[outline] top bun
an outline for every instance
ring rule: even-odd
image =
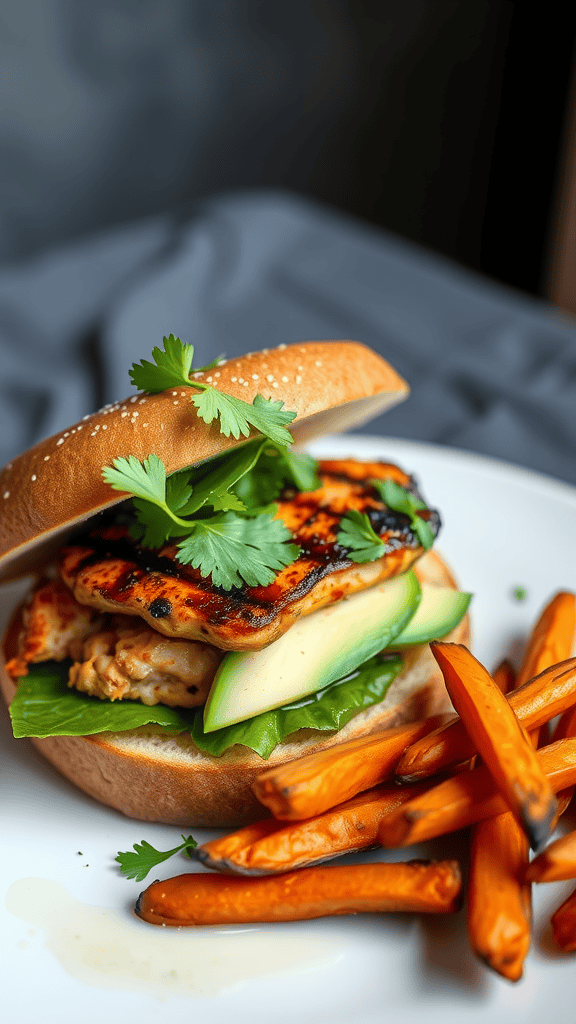
[[[124,496],[104,482],[101,470],[116,458],[132,455],[141,461],[153,453],[164,462],[168,475],[230,450],[246,440],[221,435],[218,422],[207,425],[195,413],[190,400],[197,391],[182,386],[154,395],[135,394],[128,399],[107,406],[64,431],[45,440],[9,463],[0,474],[0,582],[11,580],[38,567],[53,556],[67,534],[87,518],[122,501]],[[282,402],[298,414],[289,429],[299,445],[324,434],[339,433],[364,423],[405,398],[410,391],[407,384],[384,359],[367,347],[352,341],[305,342],[222,361],[216,368],[197,376],[230,395],[251,403],[257,393]]]

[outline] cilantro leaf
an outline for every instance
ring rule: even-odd
[[[144,547],[152,549],[161,548],[170,538],[182,536],[183,527],[179,526],[168,511],[148,501],[134,498],[133,505],[138,520],[130,525],[130,533],[133,538],[141,543]]]
[[[350,559],[355,562],[362,563],[372,561],[384,555],[386,551],[386,545],[374,531],[367,515],[352,509],[341,521],[337,537],[338,543],[348,550]]]
[[[291,563],[299,555],[298,545],[285,543],[292,537],[282,522],[273,518],[278,508],[272,505],[265,510],[247,509],[237,494],[229,489],[254,468],[267,442],[263,440],[248,445],[211,465],[198,482],[187,480],[181,472],[167,482],[165,468],[160,459],[152,454],[142,465],[134,456],[117,460],[103,471],[104,479],[117,489],[132,492],[137,521],[131,527],[131,534],[146,547],[159,548],[170,538],[181,537],[177,556],[180,561],[200,569],[202,576],[211,576],[214,585],[229,589],[242,586],[242,579],[250,586],[267,585],[273,581],[276,571]],[[205,517],[203,508],[212,505],[213,514]],[[202,517],[182,518],[199,511]]]
[[[163,506],[166,500],[166,472],[164,464],[155,454],[151,454],[142,464],[133,454],[126,458],[115,458],[112,467],[104,467],[102,474],[104,479],[113,489],[126,492],[150,502]]]
[[[196,385],[190,380],[194,351],[194,346],[183,344],[180,339],[171,334],[163,339],[164,351],[156,346],[153,350],[152,355],[154,362],[142,359],[141,363],[133,364],[130,373],[132,382],[138,390],[153,394],[159,393],[174,387],[184,386],[188,387]],[[203,372],[210,369],[218,363],[222,357],[219,357],[207,365],[196,369],[195,372]]]
[[[202,391],[191,400],[197,409],[198,416],[208,425],[219,417],[221,432],[228,437],[248,437],[252,427],[284,448],[294,442],[285,425],[295,419],[296,413],[285,409],[283,401],[267,399],[258,393],[251,404],[222,392],[215,387],[198,379],[196,375],[201,374],[219,363],[222,357],[216,359],[206,366],[193,369],[194,346],[183,344],[180,339],[171,334],[163,339],[164,349],[154,348],[152,354],[154,362],[147,360],[132,365],[130,375],[132,382],[139,390],[153,394],[184,385]]]
[[[320,487],[321,483],[318,476],[318,464],[316,460],[306,452],[297,452],[289,448],[285,448],[280,455],[280,456],[292,481],[298,490],[303,491],[313,491]]]
[[[267,585],[274,581],[276,572],[293,561],[301,551],[294,543],[286,543],[292,536],[282,522],[268,514],[261,515],[256,518],[239,517],[231,513],[224,513],[205,520],[197,520],[194,525],[194,533],[182,540],[178,546],[180,561],[199,569],[203,577],[211,576],[214,585],[229,589],[242,586],[242,579],[250,586]]]
[[[283,447],[293,443],[292,435],[285,429],[285,424],[290,423],[296,416],[295,412],[283,409],[283,402],[266,399],[257,394],[251,404],[205,385],[202,394],[192,397],[192,403],[196,406],[198,415],[207,425],[219,416],[221,432],[227,437],[232,436],[238,440],[240,436],[249,437],[251,426]]]
[[[260,457],[255,465],[239,482],[235,487],[235,491],[251,511],[260,510],[277,499],[284,486],[292,484],[300,491],[312,491],[320,485],[317,474],[317,461],[308,455],[265,443]]]
[[[183,843],[177,847],[166,852],[157,851],[151,844],[144,840],[139,844],[135,843],[133,848],[135,852],[119,852],[115,859],[120,866],[120,871],[128,878],[140,882],[144,880],[151,870],[159,864],[185,849],[190,857],[190,852],[198,845],[191,835],[187,837],[182,835]]]
[[[240,480],[256,466],[267,442],[262,439],[256,439],[223,456],[209,462],[194,473],[193,484],[191,488],[191,496],[185,505],[178,510],[181,515],[191,515],[207,504],[216,510],[223,511],[230,509],[244,511],[246,506],[237,494],[230,491]]]
[[[411,528],[416,535],[422,547],[426,550],[431,548],[435,539],[434,534],[428,522],[419,516],[416,512],[427,509],[425,503],[395,481],[391,480],[379,480],[373,479],[369,482],[378,492],[381,498],[390,509],[408,515],[410,519]]]

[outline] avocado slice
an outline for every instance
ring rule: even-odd
[[[415,612],[421,597],[421,589],[414,572],[408,572],[343,600],[300,619],[281,637],[259,652],[230,652],[224,657],[213,683],[204,711],[204,732],[211,732],[297,700],[348,674],[365,661],[389,645],[404,628]]]
[[[391,649],[400,649],[429,642],[444,637],[460,622],[467,610],[473,594],[456,591],[450,588],[435,587],[429,584],[421,584],[422,598],[413,616],[401,633],[397,635],[390,645]]]

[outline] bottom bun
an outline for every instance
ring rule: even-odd
[[[451,706],[440,672],[427,644],[405,651],[403,669],[391,685],[384,700],[356,716],[340,731],[319,741],[317,730],[302,729],[278,745],[266,762],[248,748],[236,746],[220,757],[201,753],[188,735],[166,736],[152,725],[121,733],[106,733],[84,737],[52,737],[32,740],[35,746],[63,775],[95,799],[136,819],[185,826],[237,827],[266,816],[266,812],[251,791],[252,780],[267,767],[284,763],[306,754],[403,723],[449,710]],[[438,586],[457,586],[452,574],[438,554],[430,550],[414,567],[420,581]],[[446,639],[469,645],[469,621],[467,615]],[[5,698],[9,704],[17,688],[6,672],[3,659],[0,668],[0,681]]]

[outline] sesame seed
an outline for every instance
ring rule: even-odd
[[[238,381],[240,384],[244,384],[244,378],[239,376]]]
[[[76,430],[79,432],[83,429],[82,425],[81,424],[77,426]]]
[[[271,373],[266,376],[266,380],[271,383],[274,379],[274,377]]]
[[[277,349],[281,351],[286,349],[287,345],[283,343],[279,345],[278,344]]]
[[[176,396],[177,395],[177,391],[173,391],[172,394],[174,396]]]
[[[214,375],[217,378],[219,378],[221,375],[220,371],[216,371]],[[220,365],[219,363],[218,365]]]
[[[133,395],[130,399],[130,403],[135,403],[138,399],[138,395],[134,396]]]
[[[129,414],[125,411],[121,413],[121,418],[125,418]]]
[[[58,446],[64,443],[64,438],[62,437],[58,440],[57,444]]]
[[[141,398],[138,403],[140,405],[145,404],[146,400],[145,398]]]
[[[105,424],[103,424],[102,427],[103,430],[106,430],[107,429],[107,425]]]
[[[33,482],[37,480],[37,476],[36,474],[32,474],[31,479]]]
[[[217,364],[218,366],[222,366],[226,364],[227,362],[226,358],[221,360],[219,360]]]
[[[274,381],[272,384],[273,389],[274,388],[278,388],[279,387],[278,382]]]
[[[297,375],[296,378],[296,383],[299,384],[300,384],[302,380],[302,376],[301,375]]]
[[[281,378],[282,382],[287,383],[289,380],[290,379],[286,376],[284,376]]]
[[[318,367],[322,367],[322,362],[319,360],[318,359],[315,363],[316,366]]]
[[[3,495],[4,499],[5,499],[9,498],[10,494],[10,491],[5,491]]]
[[[44,456],[44,462],[49,461],[50,457],[51,456],[48,455]]]
[[[252,379],[256,381],[259,379],[259,375],[257,374],[252,374]]]
[[[65,438],[69,436],[70,436],[69,432],[65,432],[63,436]]]
[[[236,383],[238,379],[236,376],[232,376],[234,377],[231,377],[231,382]]]
[[[83,421],[85,421],[89,419],[90,417],[90,415],[88,414],[82,417]]]
[[[96,431],[92,431],[90,436],[94,437],[95,435],[96,437]]]
[[[243,385],[244,387],[248,387],[249,386],[249,382],[247,381],[243,381]]]
[[[143,423],[143,427],[145,428],[148,427],[149,424],[147,423]]]
[[[210,375],[206,378],[209,383],[211,383],[213,379],[212,376],[213,375]]]
[[[300,365],[297,367],[298,371],[302,371],[304,366]]]
[[[179,401],[177,400],[173,402],[174,407],[179,405]]]
[[[261,350],[263,354],[267,354],[269,351],[269,349],[267,348],[265,348]]]

